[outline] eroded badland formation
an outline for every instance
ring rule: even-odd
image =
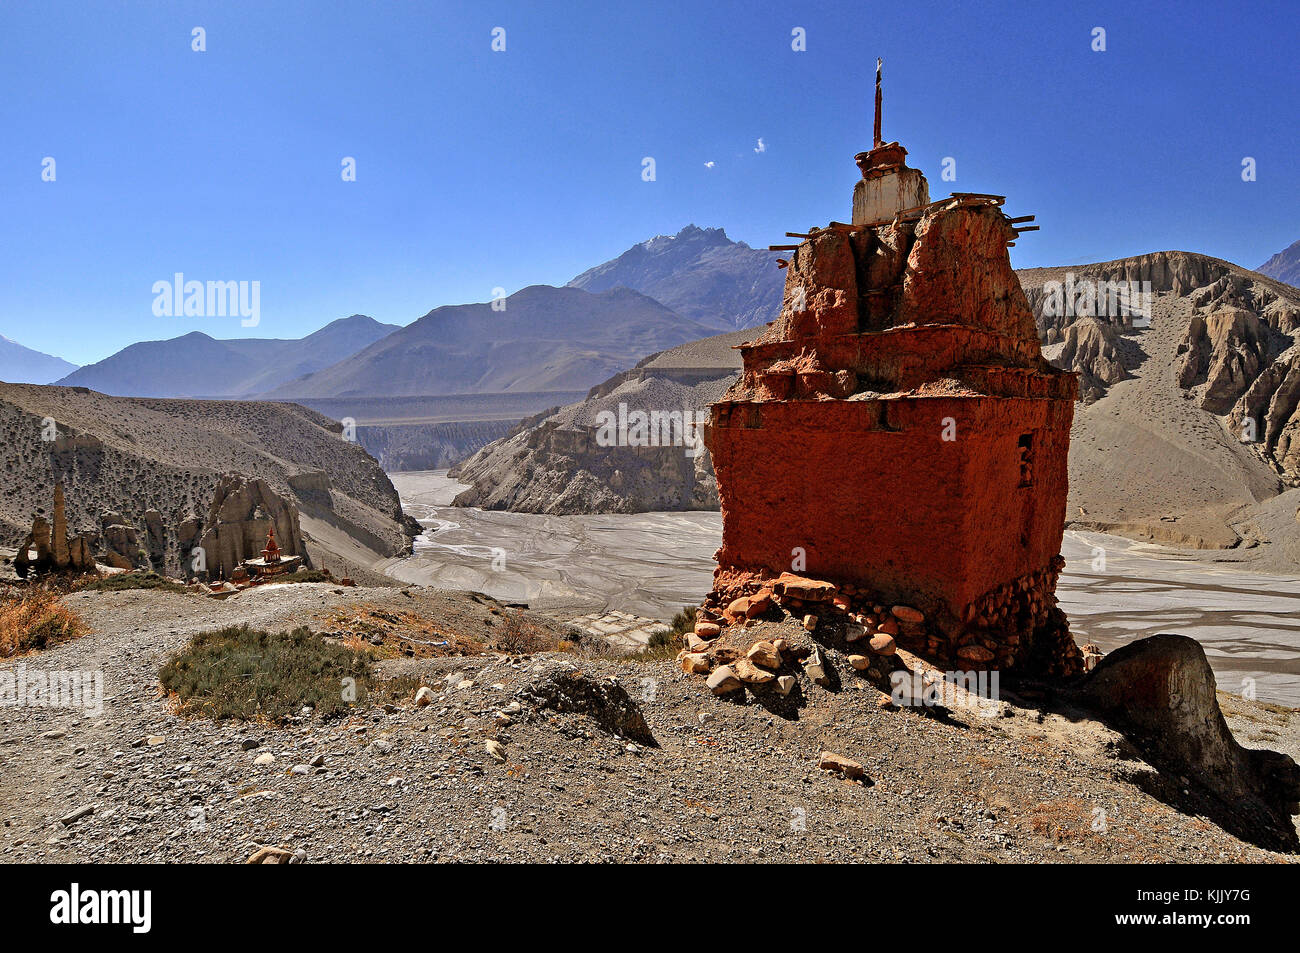
[[[58,548],[64,538],[73,554],[86,553],[109,568],[152,570],[182,579],[228,580],[239,562],[259,555],[272,524],[282,550],[339,576],[363,576],[370,561],[407,551],[413,524],[403,516],[395,489],[374,460],[357,445],[341,439],[341,424],[296,405],[249,402],[119,398],[71,387],[0,385],[0,422],[6,444],[5,492],[0,498],[0,524],[28,556],[33,572],[94,567],[62,562]],[[49,537],[50,561],[41,557],[42,540]],[[196,548],[205,558],[196,563]]]

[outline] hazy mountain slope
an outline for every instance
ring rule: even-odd
[[[239,393],[238,384],[255,373],[262,365],[259,357],[244,353],[197,330],[177,338],[133,344],[103,360],[81,368],[58,381],[60,385],[87,387],[105,394],[144,397],[188,396],[232,396]]]
[[[347,358],[399,329],[400,325],[384,324],[364,315],[354,315],[335,321],[297,341],[286,341],[261,372],[249,378],[242,384],[240,393],[245,396],[261,393],[283,383],[332,365]]]
[[[456,504],[514,511],[560,514],[717,508],[716,485],[707,451],[682,445],[651,447],[603,446],[597,441],[598,416],[603,410],[618,415],[619,409],[684,413],[704,409],[722,396],[740,370],[740,355],[733,347],[754,336],[754,330],[742,330],[691,342],[652,356],[592,389],[585,400],[524,420],[513,433],[486,446],[452,471],[454,476],[473,485],[456,498]]]
[[[1255,270],[1260,273],[1300,288],[1300,241],[1297,241],[1282,251],[1274,255]]]
[[[58,357],[30,349],[0,334],[0,382],[46,384],[76,370],[77,366]]]
[[[120,513],[141,528],[145,511],[157,510],[168,535],[168,566],[174,568],[178,559],[176,528],[184,519],[205,515],[220,474],[228,471],[266,480],[276,492],[298,504],[308,533],[313,523],[337,532],[352,545],[386,557],[401,552],[407,544],[397,493],[375,461],[362,448],[341,438],[339,423],[294,404],[111,397],[80,388],[0,384],[0,535],[5,546],[15,546],[30,528],[32,515],[39,507],[50,513],[55,479],[64,481],[70,532],[100,530],[100,513],[108,509]],[[47,418],[57,427],[57,439],[47,441]]]
[[[781,309],[783,278],[772,253],[729,240],[722,228],[702,229],[690,224],[674,236],[658,236],[634,246],[616,258],[595,267],[574,278],[568,285],[598,292],[622,285],[650,296],[680,314],[709,327],[726,330],[751,327],[771,321]]]
[[[111,395],[149,397],[244,397],[269,389],[292,378],[329,366],[396,330],[396,326],[379,323],[366,316],[356,315],[335,321],[302,339],[253,338],[218,340],[198,331],[167,340],[135,343],[99,362],[82,367],[58,381],[61,385],[86,387]]]
[[[278,387],[264,396],[276,398],[422,395],[583,389],[634,363],[644,354],[706,335],[710,329],[677,314],[650,298],[625,288],[594,294],[575,288],[540,286],[526,287],[505,300],[505,310],[495,311],[486,303],[440,307],[340,363]]]

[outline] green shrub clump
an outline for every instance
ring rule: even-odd
[[[324,718],[364,703],[371,681],[371,658],[365,653],[327,642],[303,626],[289,632],[271,633],[241,624],[197,635],[186,647],[169,658],[158,675],[163,688],[177,697],[181,713],[214,718],[263,719],[280,720],[308,705]]]

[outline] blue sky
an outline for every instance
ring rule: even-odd
[[[752,2],[432,3],[7,3],[0,12],[0,334],[82,364],[132,343],[202,330],[216,337],[297,337],[352,312],[403,325],[440,304],[487,300],[494,289],[563,281],[641,240],[696,222],[763,248],[786,232],[849,217],[855,152],[869,147],[874,57],[885,57],[885,137],[902,141],[938,196],[954,190],[1007,194],[1009,214],[1036,213],[1043,231],[1026,235],[1012,252],[1016,267],[1102,260],[1171,247],[1203,252],[1253,267],[1300,237],[1300,71],[1295,67],[1296,4],[1113,3],[920,4]],[[153,316],[152,284],[179,271],[189,279],[261,281],[261,324],[247,331],[233,318]],[[941,162],[956,159],[956,182],[940,182]],[[357,181],[339,176],[344,156],[356,158]],[[1241,181],[1245,156],[1257,160],[1257,181]],[[506,52],[491,51],[492,31],[506,28]],[[206,30],[206,52],[191,50],[193,27]],[[645,156],[656,160],[656,182],[641,179]],[[1097,26],[1106,29],[1106,52],[1090,49]],[[806,51],[790,48],[795,27],[806,30]],[[55,158],[56,181],[40,178],[46,156]]]

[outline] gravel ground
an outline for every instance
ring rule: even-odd
[[[428,589],[338,589],[324,584],[250,590],[224,602],[179,595],[134,592],[73,594],[68,600],[94,632],[36,656],[8,661],[0,669],[103,670],[106,682],[103,713],[0,706],[0,858],[8,862],[244,862],[261,844],[285,847],[311,862],[454,861],[740,861],[1257,862],[1287,859],[1242,842],[1203,818],[1180,812],[1149,794],[1158,779],[1119,737],[1099,725],[1008,705],[993,719],[958,707],[948,720],[876,706],[878,694],[830,652],[842,688],[831,693],[801,678],[788,709],[715,698],[671,661],[643,662],[554,653],[517,659],[492,655],[381,662],[387,675],[417,675],[434,690],[432,704],[370,708],[324,723],[310,715],[280,726],[179,719],[159,695],[155,674],[165,658],[195,633],[238,620],[273,628],[298,624],[350,604],[389,605],[419,612],[460,633],[480,632],[491,606],[468,595]],[[1227,714],[1242,741],[1297,753],[1296,712],[1237,701]],[[816,767],[823,750],[859,761],[868,779],[858,784]],[[638,708],[649,736],[636,731]]]

